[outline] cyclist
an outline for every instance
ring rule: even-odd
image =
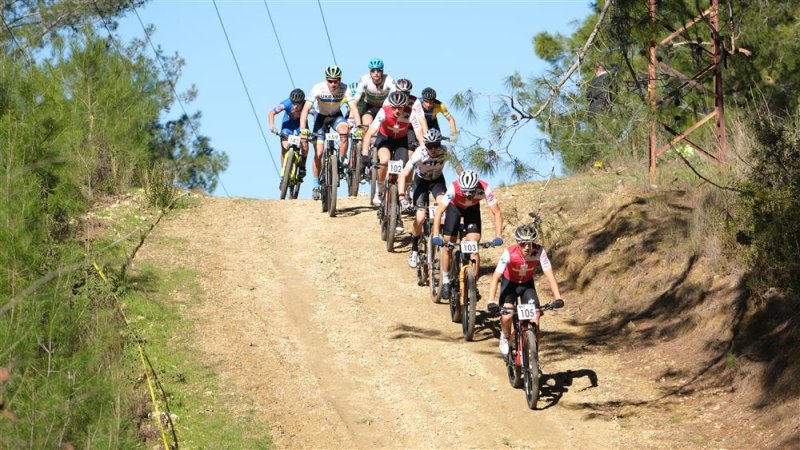
[[[450,137],[451,141],[457,140],[457,130],[454,117],[450,114],[446,107],[441,101],[437,100],[437,93],[433,88],[427,87],[421,93],[422,100],[421,105],[425,120],[428,128],[440,129],[437,117],[440,113],[449,121],[450,131]]]
[[[401,208],[406,211],[416,206],[416,214],[411,233],[412,239],[412,246],[408,260],[409,267],[416,268],[419,263],[419,240],[429,201],[429,192],[440,204],[447,189],[442,171],[447,158],[447,150],[441,146],[442,136],[438,129],[430,129],[423,135],[424,145],[417,149],[407,163],[398,178],[398,189]],[[406,178],[411,175],[412,169],[416,177],[414,183],[411,204],[406,198],[405,192]]]
[[[295,89],[290,92],[290,96],[274,108],[269,111],[268,118],[270,128],[273,133],[277,135],[283,133],[287,135],[297,134],[300,130],[300,116],[305,100],[305,94],[303,90],[299,89]],[[299,177],[301,181],[306,173],[306,162],[308,151],[308,143],[306,138],[301,141],[302,153],[302,158],[299,170]],[[281,137],[281,160],[282,162],[288,147],[288,141],[286,137]],[[275,126],[275,115],[284,111],[284,115],[280,131]]]
[[[370,142],[372,137],[376,137],[374,146],[378,149],[378,156],[380,164],[378,172],[378,189],[372,201],[373,205],[379,206],[383,197],[383,183],[386,177],[386,165],[391,158],[402,160],[405,165],[408,161],[409,128],[413,128],[413,134],[417,135],[418,142],[423,142],[421,126],[417,116],[413,115],[408,101],[408,97],[403,91],[393,91],[387,99],[388,105],[380,109],[364,136],[364,142]],[[398,231],[403,226],[398,225]]]
[[[502,245],[502,215],[497,201],[487,182],[479,179],[478,174],[471,170],[465,170],[459,176],[449,187],[443,201],[438,204],[433,222],[432,243],[439,246],[444,245],[444,241],[455,243],[458,236],[458,229],[462,216],[466,231],[465,240],[480,241],[481,233],[480,200],[485,199],[494,218],[495,237],[491,244],[495,246]],[[441,294],[443,299],[450,299],[450,289],[449,270],[453,251],[448,247],[444,247],[441,256],[442,278],[442,285]],[[439,234],[441,218],[446,209],[443,237]],[[478,268],[480,266],[479,253],[472,256]],[[477,282],[480,271],[475,273]]]
[[[311,135],[311,140],[315,142],[315,151],[313,169],[315,184],[312,194],[314,200],[319,200],[320,196],[319,181],[321,166],[321,160],[323,153],[324,137],[320,137],[319,133],[324,133],[328,127],[335,130],[340,134],[339,153],[339,172],[342,177],[345,165],[343,161],[348,149],[348,125],[342,113],[341,106],[347,90],[346,86],[341,83],[342,73],[341,69],[336,65],[327,67],[325,71],[326,81],[317,84],[312,87],[310,96],[306,98],[300,117],[300,126],[304,135]],[[315,102],[317,113],[312,131],[308,131],[308,115]],[[349,114],[354,117],[355,112],[351,110]]]
[[[428,129],[423,112],[421,103],[417,97],[411,94],[413,88],[413,84],[409,79],[402,78],[395,81],[395,89],[405,93],[408,97],[408,105],[410,106],[414,116],[416,116],[422,127],[421,134],[424,134]],[[421,140],[417,140],[418,136],[410,135],[409,138],[409,149],[416,149],[420,144]],[[388,106],[388,99],[384,104],[384,106]]]
[[[494,302],[498,284],[500,284],[499,300],[509,311],[501,316],[501,330],[499,348],[503,355],[507,355],[509,351],[509,343],[508,338],[511,332],[512,312],[518,297],[522,302],[535,304],[536,312],[534,320],[537,332],[537,342],[539,337],[540,302],[534,285],[533,276],[537,266],[541,268],[548,282],[552,294],[556,299],[561,298],[559,287],[554,275],[551,264],[543,247],[535,242],[538,240],[538,232],[534,226],[528,225],[522,225],[515,230],[514,237],[517,243],[507,247],[504,251],[492,276],[489,286],[490,302],[487,306],[490,312],[495,312],[499,310],[499,305]]]
[[[391,91],[395,90],[394,82],[391,76],[384,74],[384,62],[378,58],[373,58],[368,62],[369,73],[362,76],[359,81],[353,93],[349,96],[348,100],[351,110],[354,109],[360,113],[355,116],[357,125],[370,125],[381,108]]]

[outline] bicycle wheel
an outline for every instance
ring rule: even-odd
[[[540,369],[537,346],[535,338],[535,332],[533,329],[525,330],[523,345],[523,353],[522,357],[523,365],[523,371],[524,386],[527,403],[530,409],[535,409],[539,398],[540,378]]]
[[[462,318],[462,311],[459,298],[461,296],[458,276],[460,269],[460,252],[456,251],[453,255],[450,266],[450,283],[451,285],[449,302],[450,312],[452,322],[457,323],[461,322]]]
[[[291,176],[295,169],[295,164],[294,151],[290,149],[285,154],[283,160],[282,172],[282,176],[280,186],[280,199],[282,200],[286,199],[286,194],[289,189],[291,180]]]
[[[428,267],[428,284],[432,301],[435,303],[439,302],[441,298],[441,292],[438,288],[439,280],[438,274],[439,270],[439,262],[437,259],[439,255],[439,247],[438,247],[432,243],[429,237],[426,242],[426,260],[425,262]]]
[[[329,157],[329,165],[328,204],[328,212],[330,217],[335,217],[336,213],[337,193],[339,183],[338,162],[338,158],[336,154],[331,154]]]
[[[357,141],[353,147],[350,160],[351,164],[349,175],[349,195],[352,197],[357,197],[362,169],[362,160],[361,153],[362,145],[361,141]]]
[[[387,196],[385,202],[387,205],[386,246],[387,252],[393,252],[396,229],[399,211],[397,202],[398,202],[397,184],[391,184],[388,189]]]
[[[327,158],[323,157],[322,160],[322,168],[320,174],[320,183],[319,187],[320,195],[320,201],[323,213],[328,212],[328,183],[329,173],[328,169]]]
[[[473,341],[476,319],[477,288],[474,271],[472,267],[465,268],[465,287],[462,295],[464,302],[462,306],[462,329],[465,341]]]
[[[369,197],[370,205],[375,195],[377,187],[377,179],[378,163],[377,152],[373,147],[370,150],[371,155],[370,182],[370,195]]]
[[[510,341],[509,344],[513,346],[504,358],[506,364],[508,380],[512,387],[519,388],[523,386],[522,370],[516,363],[517,345]]]
[[[425,286],[428,284],[429,272],[429,267],[426,262],[427,262],[427,238],[425,234],[423,234],[419,237],[418,246],[418,261],[417,270],[418,282],[418,286]]]

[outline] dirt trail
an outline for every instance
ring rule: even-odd
[[[389,255],[379,237],[376,215],[363,198],[339,200],[340,216],[332,219],[319,211],[319,203],[307,200],[289,202],[204,198],[197,209],[178,211],[155,230],[154,243],[144,247],[140,259],[159,260],[157,240],[181,240],[180,252],[169,256],[173,263],[195,268],[200,274],[206,301],[193,313],[198,338],[196,345],[217,372],[224,388],[246,399],[248,405],[271,429],[276,444],[282,448],[497,448],[501,447],[610,448],[622,446],[620,425],[612,418],[597,416],[579,406],[586,401],[606,397],[602,385],[616,378],[619,371],[611,357],[588,364],[601,381],[600,387],[592,387],[589,376],[574,376],[554,406],[535,412],[526,407],[523,391],[510,388],[492,329],[482,329],[472,343],[462,341],[460,327],[450,321],[446,305],[432,303],[406,264],[406,246]],[[582,356],[560,355],[558,361],[548,362],[547,342],[543,351],[545,374],[579,372],[588,365]],[[544,329],[570,329],[567,320],[576,312],[566,309],[543,319]],[[484,261],[495,262],[497,255],[487,250]]]

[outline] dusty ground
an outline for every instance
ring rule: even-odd
[[[664,397],[665,384],[679,384],[686,380],[666,380],[663,374],[683,363],[672,359],[681,348],[663,354],[655,347],[634,352],[622,347],[609,348],[582,339],[594,311],[581,304],[586,295],[569,283],[562,291],[568,307],[544,317],[543,370],[548,379],[538,411],[528,410],[522,391],[510,387],[497,347],[497,321],[485,320],[473,343],[463,342],[460,326],[450,321],[446,304],[433,304],[406,264],[407,232],[397,253],[387,253],[380,238],[376,214],[364,198],[339,199],[339,217],[331,218],[319,211],[319,203],[307,200],[281,202],[203,197],[197,208],[178,211],[160,224],[137,258],[164,266],[189,266],[199,271],[206,300],[193,312],[197,348],[217,371],[222,384],[244,402],[236,408],[253,410],[270,429],[279,448],[504,448],[747,447],[753,440],[730,433],[720,406],[730,402],[731,393],[719,389],[698,400],[676,394]],[[486,266],[493,266],[501,251],[493,249],[482,252]],[[176,239],[186,243],[179,250],[158,244]],[[500,198],[511,206],[513,193]]]

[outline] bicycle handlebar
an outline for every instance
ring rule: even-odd
[[[484,242],[480,242],[479,241],[478,246],[482,248],[490,248],[495,247],[491,241],[486,241]],[[445,242],[443,246],[450,248],[455,248],[459,246],[459,243]]]
[[[561,308],[565,306],[564,300],[559,298],[550,303],[540,307],[539,310],[542,314],[546,311],[550,311]],[[499,314],[503,315],[511,313],[516,315],[516,308],[512,308],[510,309],[504,306],[499,309]]]

